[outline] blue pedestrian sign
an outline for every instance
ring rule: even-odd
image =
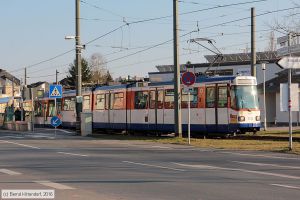
[[[62,85],[50,85],[49,88],[49,98],[62,98]]]
[[[60,118],[56,116],[53,116],[51,119],[51,125],[54,127],[59,127],[57,126],[61,125],[62,122]]]

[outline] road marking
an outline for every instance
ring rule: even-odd
[[[0,169],[0,172],[5,174],[12,175],[21,175],[21,173],[14,171],[6,169]]]
[[[172,149],[174,148],[163,146],[150,146],[154,148],[168,149]]]
[[[280,184],[271,184],[269,185],[275,186],[287,188],[294,189],[300,189],[300,187],[293,186]]]
[[[32,146],[19,143],[8,141],[4,140],[0,140],[6,143],[14,144],[17,145],[30,148],[35,149],[41,149],[38,147]]]
[[[46,186],[51,187],[56,189],[65,190],[70,190],[75,189],[75,188],[65,185],[62,184],[49,181],[45,180],[47,181],[33,181],[36,183]]]
[[[269,166],[283,168],[298,169],[300,169],[300,167],[294,166],[279,165],[275,164],[258,163],[250,162],[245,162],[235,161],[231,161],[233,162],[243,164],[249,165],[262,166]]]
[[[299,158],[286,157],[272,156],[266,155],[250,154],[244,153],[228,152],[218,152],[221,153],[226,154],[241,155],[245,156],[260,157],[271,158],[282,159],[297,160],[299,160]]]
[[[65,130],[63,129],[56,129],[58,131],[65,132],[66,133],[70,133],[70,134],[75,132]],[[49,130],[54,131],[55,129],[43,129],[45,130]]]
[[[69,134],[73,133],[75,132],[73,132],[61,129],[57,129],[57,130],[67,133],[71,133]]]
[[[186,164],[173,162],[173,164],[174,164],[185,167],[199,168],[202,169],[221,169],[226,170],[229,168],[223,168],[214,166],[204,165],[198,165],[200,164],[194,165]]]
[[[0,138],[4,138],[17,139],[21,139],[25,137],[20,136],[1,136]]]
[[[78,154],[63,152],[58,152],[56,153],[63,154],[77,156],[88,157],[90,156],[82,154]]]
[[[147,164],[143,163],[140,163],[128,161],[123,161],[121,162],[132,164],[144,166],[159,168],[172,170],[177,171],[186,171],[186,170],[174,168],[162,166],[156,165]]]
[[[214,166],[206,165],[191,165],[179,163],[173,163],[182,166],[190,167],[194,168],[207,169],[212,169],[212,170],[216,169],[223,170],[234,171],[238,171],[248,173],[259,174],[263,175],[279,177],[283,178],[294,179],[300,179],[300,177],[296,176],[293,176],[284,174],[280,174],[268,172],[264,172],[251,170],[247,170],[238,168],[226,168]]]

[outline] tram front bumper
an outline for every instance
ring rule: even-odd
[[[240,130],[243,132],[254,132],[259,131],[261,127],[261,123],[241,123],[238,125]]]

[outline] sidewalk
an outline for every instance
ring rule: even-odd
[[[278,127],[267,127],[267,131],[287,131],[287,132],[289,131],[289,127],[287,126],[282,126]],[[295,130],[300,130],[300,126],[293,126],[292,128],[293,132]],[[259,130],[264,131],[264,127],[260,127],[262,128]]]

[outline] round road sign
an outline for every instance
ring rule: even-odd
[[[194,73],[190,72],[184,72],[182,75],[182,76],[181,80],[184,85],[189,86],[193,85],[194,84],[196,80],[196,75],[195,77]]]

